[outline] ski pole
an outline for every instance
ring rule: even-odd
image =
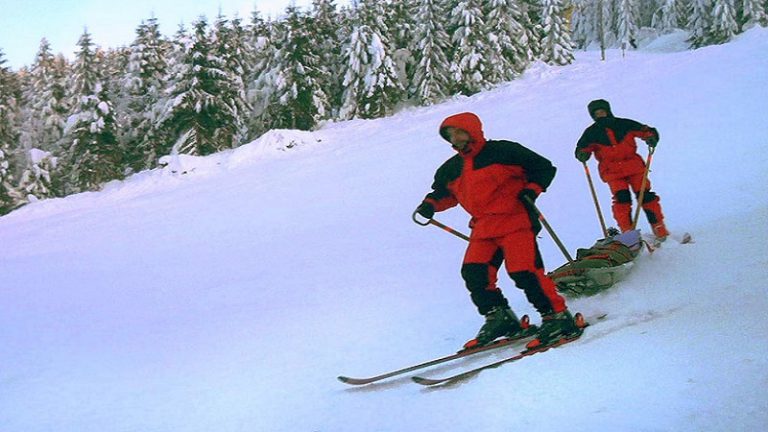
[[[561,251],[568,261],[569,263],[573,263],[573,259],[568,252],[552,228],[546,220],[544,216],[535,204],[531,198],[526,196],[525,199],[532,207],[536,212],[541,223],[546,229]]]
[[[606,238],[608,237],[608,233],[602,212],[599,203],[595,190],[591,176],[590,171],[586,162],[582,162],[584,166],[586,175],[593,199],[596,209],[599,220],[603,233]]]
[[[643,198],[644,200],[645,189],[654,151],[655,151],[655,147],[649,147],[649,152],[647,157],[645,170],[637,200],[637,207],[633,221],[632,226],[632,230],[636,229],[636,226],[638,222],[640,210],[642,206]]]
[[[433,219],[429,219],[425,222],[421,222],[416,218],[417,212],[414,212],[412,216],[413,221],[418,224],[424,226],[430,225],[434,225],[454,235],[467,241],[469,241],[469,237],[462,233],[456,230]]]
[[[573,259],[557,236],[552,228],[530,198],[526,198],[536,211],[539,219],[547,230],[570,264],[573,262]],[[467,241],[470,241],[469,237],[433,219],[430,219],[425,222],[421,222],[416,218],[417,212],[414,212],[412,216],[413,221],[418,224],[424,226],[432,224],[454,235]]]

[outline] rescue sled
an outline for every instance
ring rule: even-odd
[[[641,251],[643,245],[643,241],[639,230],[632,230],[620,234],[618,233],[596,241],[592,247],[584,249],[578,249],[575,260],[556,269],[548,274],[556,284],[560,292],[569,296],[588,296],[604,290],[612,286],[626,276],[633,265],[633,261]]]

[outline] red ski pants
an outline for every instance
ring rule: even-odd
[[[543,265],[534,234],[528,227],[497,238],[481,239],[471,239],[465,255],[462,267],[462,276],[470,293],[473,302],[483,316],[495,306],[508,306],[508,302],[497,285],[499,269],[503,261],[506,270],[518,288],[523,290],[528,300],[539,313],[561,312],[566,309],[565,300],[557,293],[555,284],[544,272]]]
[[[632,229],[632,201],[630,193],[630,187],[635,195],[639,196],[643,178],[643,173],[613,180],[608,182],[609,187],[613,195],[612,212],[621,232],[627,231]],[[653,225],[663,221],[663,216],[658,195],[650,191],[651,187],[650,179],[646,179],[645,189],[642,207],[650,224]]]

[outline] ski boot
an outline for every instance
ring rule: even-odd
[[[577,318],[574,318],[568,310],[557,313],[542,314],[542,324],[536,334],[536,338],[530,341],[526,346],[528,350],[555,344],[563,340],[576,339],[583,333],[583,329],[586,325],[581,314],[577,314]]]
[[[670,234],[666,228],[664,222],[659,222],[652,225],[652,230],[657,242],[659,243],[664,242],[669,235]]]
[[[537,327],[529,324],[528,316],[524,315],[522,321],[518,319],[512,310],[507,307],[500,306],[490,310],[485,316],[486,321],[479,331],[475,338],[465,343],[463,347],[465,350],[477,348],[488,345],[500,337],[507,337],[517,339],[534,334]]]

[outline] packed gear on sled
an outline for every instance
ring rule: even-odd
[[[572,296],[580,296],[591,295],[608,288],[623,278],[632,267],[634,258],[639,254],[643,244],[639,230],[631,230],[620,234],[616,231],[607,237],[596,241],[592,247],[585,249],[578,249],[575,260],[564,265],[547,274],[556,284],[560,292]]]

